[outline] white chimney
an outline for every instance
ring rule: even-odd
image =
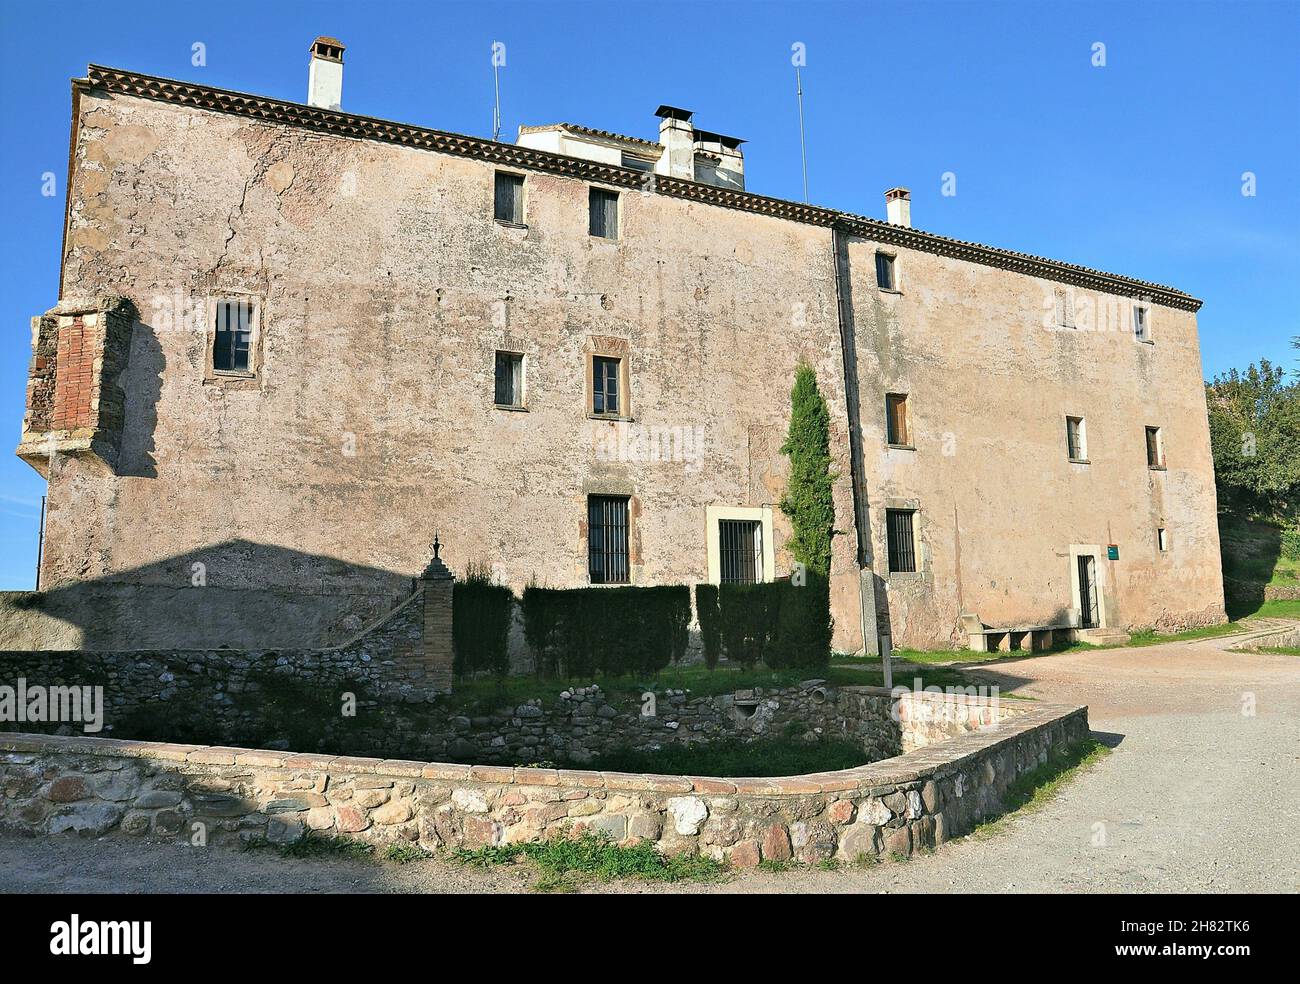
[[[335,38],[320,36],[311,45],[311,56],[309,72],[309,88],[307,102],[309,106],[340,111],[342,87],[344,45]]]
[[[896,187],[888,190],[885,194],[887,210],[887,222],[894,225],[911,228],[910,211],[910,190],[900,187]]]
[[[695,180],[694,128],[691,122],[692,112],[674,107],[663,105],[655,113],[661,119],[660,130],[661,158],[655,168],[656,173],[688,180]]]

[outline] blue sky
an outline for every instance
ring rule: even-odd
[[[32,587],[42,479],[10,453],[19,436],[29,355],[29,318],[56,303],[70,104],[68,82],[91,62],[287,99],[305,99],[308,45],[317,34],[334,35],[347,45],[343,103],[348,111],[489,137],[492,105],[491,41],[504,41],[503,139],[512,139],[517,125],[569,121],[654,139],[661,102],[694,109],[699,127],[745,137],[748,188],[776,197],[802,198],[791,46],[802,42],[811,201],[883,218],[883,190],[898,184],[912,188],[914,226],[935,232],[1071,261],[1174,286],[1204,299],[1199,325],[1206,376],[1262,357],[1295,365],[1290,339],[1300,328],[1300,3],[971,3],[697,2],[353,3],[111,3],[64,0],[58,6],[0,0],[0,177],[4,214],[0,251],[0,590]],[[57,196],[41,195],[43,173],[57,175]],[[941,195],[943,173],[956,174],[956,196]],[[1256,175],[1256,196],[1241,195],[1245,171]],[[1096,42],[1105,44],[1105,67],[1093,66]],[[205,48],[206,65],[192,65],[194,43]]]

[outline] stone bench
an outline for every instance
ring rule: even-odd
[[[1041,652],[1053,647],[1056,631],[1070,631],[1071,626],[1058,624],[1046,625],[987,626],[975,616],[964,615],[962,619],[963,629],[968,638],[968,647],[972,652],[1022,651]]]

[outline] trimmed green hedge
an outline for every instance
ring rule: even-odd
[[[806,585],[793,585],[788,580],[748,585],[724,584],[719,589],[720,636],[728,659],[748,669],[761,662],[775,670],[791,668],[824,668],[829,664],[833,622],[830,612],[828,578],[809,568],[806,573]]]
[[[708,583],[700,583],[695,586],[696,609],[706,664],[709,669],[715,668],[720,657],[722,649],[721,620],[718,586]]]
[[[493,584],[486,574],[471,567],[464,580],[456,581],[453,588],[453,639],[454,653],[453,672],[459,679],[487,670],[499,676],[505,676],[509,669],[508,642],[515,598],[509,588]]]
[[[600,674],[619,676],[631,673],[654,673],[679,660],[687,648],[690,617],[690,592],[686,586],[556,589],[529,587],[525,590],[522,603],[526,639],[537,657],[537,670],[541,675],[570,677]]]

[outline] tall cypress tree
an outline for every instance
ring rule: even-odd
[[[780,450],[790,458],[790,479],[779,507],[792,521],[793,533],[789,546],[796,560],[805,564],[808,570],[829,575],[834,518],[829,431],[829,411],[817,384],[814,370],[806,362],[797,366],[792,394],[792,408],[788,437]]]

